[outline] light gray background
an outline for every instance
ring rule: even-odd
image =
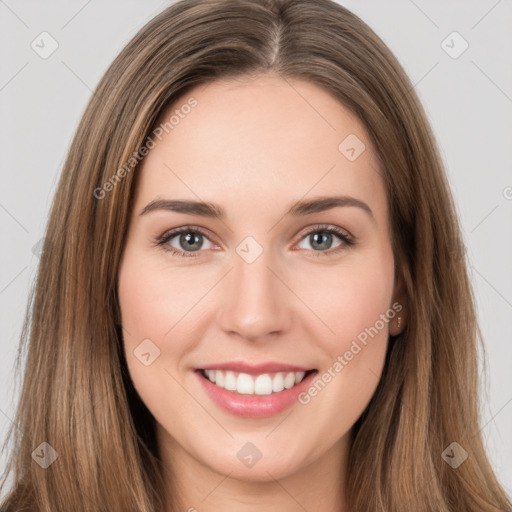
[[[511,375],[512,261],[512,57],[512,2],[508,0],[448,1],[405,0],[385,1],[341,1],[370,25],[392,49],[411,78],[423,102],[439,142],[461,218],[481,325],[486,344],[487,378],[482,384],[483,407],[481,424],[491,460],[501,481],[512,494],[512,382]],[[1,148],[0,221],[1,230],[0,295],[1,354],[0,359],[0,437],[2,441],[13,414],[18,393],[12,368],[29,291],[39,263],[31,248],[43,237],[47,213],[71,138],[93,89],[112,60],[138,29],[170,3],[161,1],[105,0],[74,1],[0,0],[0,142]],[[48,31],[60,46],[49,58],[43,60],[30,46],[43,31]],[[469,48],[455,60],[446,53],[440,44],[455,30],[469,43]],[[461,41],[451,37],[444,43],[459,51]],[[5,453],[0,459],[0,468],[5,467]]]

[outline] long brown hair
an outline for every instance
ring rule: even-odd
[[[128,376],[118,318],[117,277],[136,180],[138,156],[161,112],[197,85],[224,78],[272,73],[284,78],[305,80],[323,88],[357,115],[365,124],[381,163],[390,211],[396,270],[403,277],[407,298],[407,328],[389,343],[384,373],[370,404],[354,426],[347,481],[348,503],[351,511],[457,512],[512,511],[512,505],[500,486],[486,457],[479,429],[477,343],[481,342],[456,211],[434,138],[413,86],[395,57],[377,35],[355,15],[330,0],[182,0],[170,6],[144,26],[111,65],[94,92],[78,128],[64,166],[51,211],[37,279],[22,338],[19,357],[26,351],[26,367],[15,424],[10,432],[13,448],[3,483],[11,473],[14,481],[4,505],[7,510],[56,512],[123,511],[162,512],[164,485],[154,433],[154,420],[136,394]],[[59,456],[46,470],[34,462],[32,454],[46,441]],[[455,441],[469,456],[456,470],[441,455]]]

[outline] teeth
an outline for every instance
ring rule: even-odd
[[[224,373],[221,371],[220,370],[216,370],[215,373],[215,383],[220,387],[224,387]]]
[[[203,370],[204,375],[213,383],[222,388],[242,394],[268,395],[288,389],[301,382],[305,376],[305,372],[282,372],[271,374],[261,374],[255,377],[245,373],[236,373],[231,371],[213,370]]]
[[[253,378],[249,374],[239,373],[237,381],[237,386],[236,391],[242,394],[254,394],[255,382]]]
[[[264,374],[258,376],[255,381],[254,387],[255,391],[255,394],[260,395],[268,395],[272,393],[272,380],[269,374]]]
[[[272,382],[272,391],[275,392],[279,392],[283,390],[284,388],[284,380],[283,373],[277,373],[274,377],[274,378]]]
[[[224,384],[224,388],[231,391],[235,391],[237,388],[237,379],[235,375],[232,371],[227,371],[225,377]]]
[[[294,373],[288,373],[285,378],[284,381],[284,387],[287,389],[289,389],[295,385],[295,377]]]
[[[295,384],[297,384],[299,383],[304,379],[306,372],[302,372],[303,371],[299,372],[295,372]]]

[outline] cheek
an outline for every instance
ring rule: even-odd
[[[387,322],[381,320],[381,315],[386,316],[391,304],[394,280],[394,264],[392,255],[381,253],[377,256],[326,270],[309,271],[307,279],[302,278],[299,293],[313,314],[311,322],[311,339],[315,339],[331,357],[349,350],[352,341],[358,339],[364,343],[365,335],[370,339],[387,340],[389,325],[389,312]],[[323,325],[318,327],[318,318]],[[375,333],[374,326],[379,333]],[[312,330],[315,325],[316,332]]]
[[[195,335],[191,329],[191,321],[199,309],[198,303],[207,290],[204,281],[192,272],[175,272],[171,281],[168,268],[162,268],[161,264],[154,264],[146,254],[133,250],[124,258],[120,269],[118,287],[123,330],[124,349],[129,373],[134,386],[143,401],[154,416],[160,419],[167,417],[177,410],[184,411],[191,406],[189,397],[176,382],[175,378],[181,381],[180,371],[187,361],[186,356],[200,337]]]
[[[203,286],[195,281],[191,273],[188,277],[183,273],[175,273],[172,281],[165,277],[169,271],[156,265],[145,255],[133,250],[124,259],[120,268],[118,288],[123,330],[124,345],[128,367],[136,388],[140,391],[144,388],[155,388],[156,380],[162,380],[162,372],[165,367],[174,372],[172,368],[180,358],[181,354],[189,350],[187,344],[191,338],[181,331],[187,324],[187,313],[200,299]],[[155,361],[146,367],[136,355],[140,355],[142,345],[148,349],[141,353],[150,353],[149,359]]]
[[[163,341],[173,336],[174,329],[179,327],[180,322],[187,314],[201,299],[205,292],[205,284],[195,272],[176,272],[172,274],[172,280],[169,279],[169,269],[151,263],[149,258],[139,254],[135,252],[124,260],[120,270],[119,281],[119,299],[125,333],[129,333],[125,340],[131,343],[139,341],[141,337]]]
[[[389,322],[395,316],[391,304],[394,280],[394,261],[391,253],[384,251],[376,257],[350,265],[340,267],[327,279],[322,294],[316,293],[309,296],[316,297],[315,308],[327,327],[317,332],[316,340],[319,347],[325,355],[324,363],[316,379],[308,390],[300,398],[300,402],[320,416],[322,411],[328,411],[329,420],[337,425],[336,432],[332,432],[333,440],[341,432],[347,432],[367,406],[377,387],[384,363],[389,333]],[[314,275],[305,285],[304,292],[315,280]]]
[[[345,284],[339,292],[336,311],[331,311],[335,322],[335,331],[341,334],[344,341],[357,339],[364,343],[366,333],[371,332],[373,337],[387,338],[389,326],[387,322],[382,323],[381,316],[389,309],[393,290],[392,269],[391,271],[383,265],[378,264],[372,268],[367,267],[357,272],[351,272],[350,276],[345,276]],[[377,334],[373,328],[378,329]]]

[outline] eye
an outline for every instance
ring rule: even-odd
[[[200,249],[207,249],[212,248],[214,244],[209,240],[205,232],[197,228],[184,227],[166,233],[157,241],[157,245],[163,247],[174,255],[188,257],[195,257],[199,255],[193,253],[200,253]],[[208,240],[209,245],[204,246],[204,239]]]
[[[323,225],[321,226],[316,226],[309,230],[302,238],[300,242],[307,242],[311,246],[306,248],[316,253],[315,256],[327,256],[336,254],[347,247],[354,245],[354,240],[347,232],[335,226]],[[335,250],[327,251],[333,247],[333,237],[341,240],[338,244],[334,246]]]

